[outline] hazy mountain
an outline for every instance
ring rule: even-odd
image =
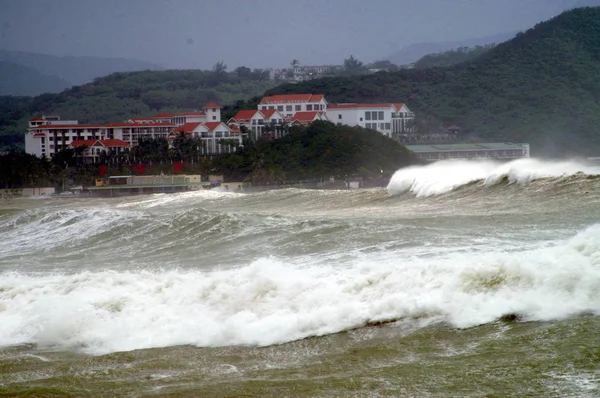
[[[36,70],[20,64],[0,61],[0,95],[30,96],[37,95],[44,93],[52,93],[59,92],[71,86],[70,83],[57,77],[43,74]]]
[[[517,32],[510,32],[495,35],[457,41],[441,42],[425,42],[412,44],[400,50],[380,59],[386,59],[398,65],[405,65],[415,62],[426,55],[452,50],[462,47],[474,47],[478,45],[482,45],[505,42],[515,36]]]
[[[163,68],[157,65],[146,62],[121,58],[107,58],[83,56],[66,56],[62,57],[42,54],[14,51],[0,50],[0,61],[3,61],[23,65],[36,70],[42,74],[55,76],[70,83],[69,85],[80,85],[90,82],[95,78],[104,76],[116,72],[123,72],[149,70],[162,70]]]

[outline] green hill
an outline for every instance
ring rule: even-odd
[[[533,155],[569,156],[575,154],[600,154],[600,7],[571,10],[540,24],[509,41],[498,45],[475,60],[446,68],[431,68],[344,78],[333,78],[281,86],[271,90],[266,94],[298,93],[303,92],[324,93],[330,102],[362,102],[403,101],[422,118],[435,119],[446,125],[457,124],[470,136],[493,141],[516,141],[531,142]]]
[[[44,114],[59,115],[66,119],[76,119],[83,123],[121,121],[137,116],[151,116],[158,113],[188,110],[196,110],[208,102],[230,103],[258,95],[279,83],[269,79],[269,72],[241,67],[229,73],[222,69],[210,71],[194,70],[173,70],[115,73],[81,86],[76,86],[57,94],[45,94],[34,97],[0,97],[0,147],[8,142],[6,136],[11,136],[11,144],[26,131],[28,119],[35,115]]]
[[[41,73],[34,69],[21,65],[13,63],[0,61],[0,95],[37,95],[48,92],[59,92],[71,86],[68,82],[55,76],[46,75]]]

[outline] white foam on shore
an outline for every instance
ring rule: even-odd
[[[409,167],[398,170],[391,179],[387,187],[388,193],[394,195],[410,192],[419,197],[426,197],[446,193],[475,181],[482,181],[485,186],[495,185],[506,178],[509,183],[525,184],[541,178],[562,177],[581,173],[589,175],[600,175],[600,167],[586,164],[576,161],[546,161],[531,158],[527,159],[520,159],[504,163],[492,161],[445,160],[422,166]]]
[[[269,345],[356,328],[368,322],[402,319],[445,321],[456,327],[468,327],[491,322],[508,313],[517,313],[532,321],[558,319],[585,312],[600,315],[600,225],[593,225],[567,240],[525,252],[495,251],[472,253],[458,252],[428,258],[404,256],[400,253],[391,253],[384,259],[365,254],[346,266],[301,264],[295,266],[277,259],[264,258],[238,269],[207,271],[187,271],[173,270],[154,272],[141,270],[85,272],[69,275],[30,275],[18,272],[0,273],[0,346],[31,343],[44,347],[81,350],[94,354],[145,348],[189,344],[200,346]]]

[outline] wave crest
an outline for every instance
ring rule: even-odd
[[[570,176],[578,174],[593,175],[600,175],[600,167],[590,165],[577,161],[549,161],[530,158],[532,159],[520,159],[508,162],[488,161],[448,160],[437,162],[422,166],[414,166],[398,170],[393,176],[388,184],[387,189],[389,195],[397,195],[408,192],[412,193],[419,197],[426,197],[444,194],[471,183],[481,181],[483,186],[492,186],[506,180],[509,184],[525,184],[543,178],[553,178]]]

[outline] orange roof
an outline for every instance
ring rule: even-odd
[[[160,122],[150,123],[146,124],[140,123],[134,123],[124,122],[122,123],[113,123],[107,124],[103,126],[101,124],[101,127],[135,127],[139,128],[156,127],[174,127],[174,125],[170,123]]]
[[[329,109],[349,109],[370,108],[390,108],[395,105],[391,103],[366,104],[352,103],[344,103],[342,104],[330,104],[326,107]]]
[[[172,117],[190,116],[205,116],[205,113],[203,112],[184,112],[180,113],[172,115]]]
[[[74,140],[71,144],[72,147],[86,146],[90,147],[95,145],[98,143],[106,147],[129,147],[130,144],[122,140],[117,139],[95,140]]]
[[[261,111],[255,110],[241,110],[237,112],[237,114],[232,118],[239,121],[240,120],[249,120],[257,113]],[[264,110],[263,113],[264,115]]]
[[[194,122],[192,123],[186,123],[183,125],[177,128],[177,131],[190,132],[191,132],[197,128],[197,127],[203,123],[199,122]]]
[[[64,125],[56,124],[45,124],[47,125],[35,126],[34,129],[77,129],[96,128],[100,128],[104,127],[104,125],[98,124],[68,124]]]
[[[44,119],[38,116],[39,117],[35,117],[29,121],[44,121]]]
[[[221,108],[223,107],[218,104],[213,102],[212,102],[208,104],[203,107],[203,109],[214,108]]]
[[[99,142],[106,147],[128,147],[131,145],[130,144],[122,140],[116,139],[106,139],[104,140],[100,140]]]
[[[399,110],[405,105],[402,103],[394,103],[396,104],[392,104],[396,107],[397,111],[401,111]]]
[[[207,122],[203,124],[211,131],[218,127],[223,123],[221,122]]]
[[[306,112],[296,112],[292,118],[291,120],[294,121],[304,122],[305,121],[314,121],[316,117],[321,113],[317,111],[308,111]]]
[[[43,133],[36,133],[32,135],[35,137],[45,137],[45,134]]]
[[[265,118],[271,118],[275,112],[278,112],[275,110],[272,109],[268,110],[263,110],[261,111]]]
[[[324,98],[324,94],[289,94],[285,95],[275,95],[271,96],[263,97],[260,104],[281,103],[292,102],[319,102]]]

